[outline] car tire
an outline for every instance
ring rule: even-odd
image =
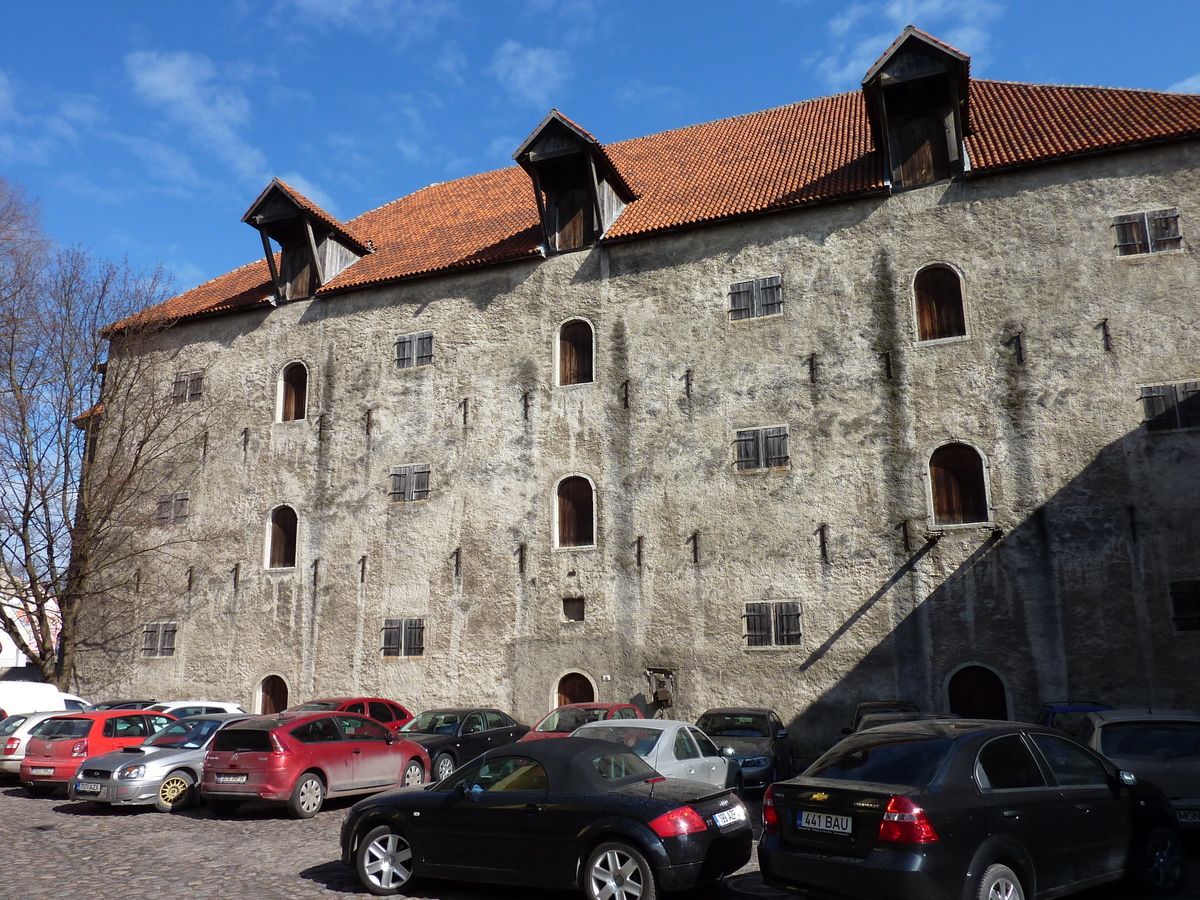
[[[402,774],[400,783],[405,787],[423,784],[425,779],[425,775],[423,766],[419,760],[413,759],[406,766]]]
[[[745,794],[744,779],[740,772],[736,777],[734,782],[733,789],[736,796],[740,799],[744,798]]]
[[[292,818],[301,819],[312,818],[320,810],[324,800],[325,788],[323,781],[316,773],[306,772],[297,780],[287,801],[287,811]]]
[[[986,869],[981,879],[976,895],[977,900],[1024,900],[1025,896],[1020,880],[1014,871],[1007,866],[1000,864],[993,864]]]
[[[413,882],[412,849],[406,838],[389,825],[382,825],[373,829],[361,838],[355,857],[355,868],[361,883],[374,895],[391,896],[410,886]]]
[[[154,807],[159,811],[167,813],[185,809],[193,804],[195,796],[195,780],[187,771],[177,770],[170,773],[163,781],[155,797]]]
[[[231,816],[237,812],[241,805],[241,801],[234,800],[209,798],[206,802],[206,806],[214,816],[225,817]]]
[[[1138,889],[1146,893],[1161,896],[1173,895],[1182,888],[1186,875],[1185,850],[1180,836],[1169,828],[1158,827],[1151,829],[1129,868],[1130,878]]]
[[[441,781],[448,777],[455,770],[456,766],[454,758],[445,752],[437,756],[433,762],[433,775],[435,781]]]
[[[658,892],[654,870],[641,852],[630,844],[618,841],[609,841],[599,845],[591,851],[582,870],[582,887],[589,900],[655,900]]]

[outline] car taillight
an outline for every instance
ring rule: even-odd
[[[88,741],[86,739],[82,740],[76,741],[72,748],[71,756],[75,757],[86,757],[88,754]]]
[[[4,754],[9,755],[14,754],[20,745],[20,738],[9,738],[6,742],[4,750]]]
[[[774,801],[774,795],[773,784],[765,790],[762,802],[762,814],[764,830],[767,833],[779,833],[780,827],[778,812],[775,808]]]
[[[925,812],[910,799],[902,796],[892,796],[889,801],[881,823],[877,840],[890,842],[913,843],[927,843],[939,841],[938,837]]]
[[[658,835],[663,838],[705,831],[707,827],[701,816],[691,806],[685,806],[666,813],[650,822],[649,827]]]
[[[282,758],[290,754],[289,752],[278,739],[275,734],[269,732],[269,735],[272,747],[272,757],[276,759]]]

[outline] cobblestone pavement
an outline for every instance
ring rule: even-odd
[[[110,809],[68,800],[62,795],[36,800],[11,783],[0,788],[0,900],[35,900],[115,897],[124,900],[170,897],[230,900],[279,900],[367,896],[352,870],[340,863],[339,832],[342,816],[353,800],[331,801],[314,819],[299,821],[288,818],[279,805],[247,804],[233,818],[217,819],[201,808],[174,815],[159,814],[150,809]],[[579,900],[579,892],[532,890],[425,881],[414,896],[431,900]],[[744,869],[716,887],[674,896],[681,900],[736,900],[747,897],[770,898],[793,896],[763,886],[754,860]],[[1200,898],[1200,843],[1190,843],[1191,873],[1187,897]],[[1126,900],[1127,892],[1110,888],[1075,895],[1082,900]],[[758,820],[758,803],[751,803],[754,820]]]

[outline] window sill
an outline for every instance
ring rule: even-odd
[[[784,311],[780,312],[756,316],[734,318],[731,313],[728,320],[730,324],[760,322],[764,320],[780,320],[784,318]]]
[[[914,344],[915,348],[919,349],[944,345],[949,344],[966,342],[971,339],[971,335],[968,333],[961,335],[956,335],[939,338],[923,339],[915,339]]]
[[[280,573],[284,574],[293,573],[297,571],[299,567],[295,565],[290,566],[264,566],[263,571],[268,574],[275,573]]]
[[[593,543],[589,545],[557,545],[552,548],[552,552],[595,551],[598,549],[598,545]]]
[[[1181,248],[1123,255],[1118,254],[1113,257],[1115,261],[1130,263],[1131,262],[1141,262],[1156,258],[1178,256],[1184,255],[1188,253],[1188,247],[1181,247]]]
[[[592,381],[568,383],[564,384],[560,382],[555,385],[556,388],[569,390],[574,389],[589,388],[594,386],[597,382],[594,377]]]
[[[775,652],[786,652],[804,650],[804,644],[792,644],[790,645],[776,645],[747,647],[743,646],[743,651],[750,653]]]
[[[745,475],[749,476],[754,475],[766,475],[775,472],[783,472],[790,471],[790,465],[766,468],[748,469],[735,469],[735,474],[740,476]]]
[[[984,521],[955,524],[936,524],[926,530],[926,539],[936,539],[946,534],[966,532],[976,530],[997,531],[998,527],[992,519]]]

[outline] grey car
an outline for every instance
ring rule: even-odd
[[[698,718],[697,727],[712,739],[724,754],[731,756],[739,762],[745,789],[764,788],[772,782],[789,778],[792,767],[792,754],[787,732],[778,716],[772,709],[731,707],[710,709]]]
[[[253,717],[249,714],[224,713],[190,717],[172,722],[141,744],[84,760],[68,787],[68,798],[112,805],[152,805],[160,811],[169,812],[185,808],[198,801],[199,794],[196,788],[212,738],[224,726]]]

